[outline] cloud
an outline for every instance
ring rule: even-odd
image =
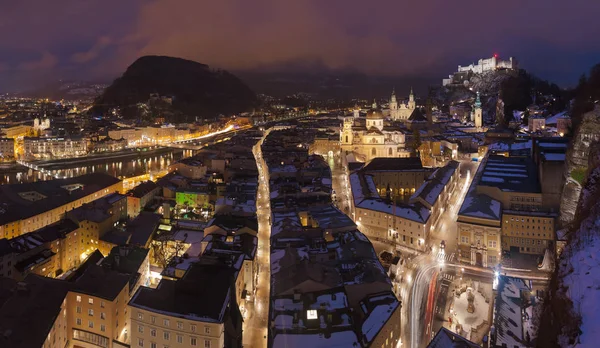
[[[135,57],[146,54],[161,54],[178,56],[229,69],[251,69],[256,67],[281,64],[292,61],[317,61],[330,68],[351,68],[370,73],[413,75],[427,73],[450,73],[444,70],[499,52],[503,56],[520,56],[536,50],[535,40],[549,40],[558,48],[569,47],[575,56],[577,49],[593,44],[600,53],[596,38],[600,33],[595,16],[600,10],[600,3],[574,0],[576,4],[538,0],[531,0],[526,3],[516,0],[507,0],[501,4],[477,0],[465,0],[458,3],[445,0],[431,0],[419,2],[402,2],[350,0],[313,0],[291,1],[265,0],[224,0],[207,3],[194,0],[179,0],[175,7],[170,0],[155,0],[142,5],[129,36],[128,43],[122,45],[115,60],[127,66]],[[524,62],[525,67],[534,67],[538,62]],[[541,63],[546,58],[538,57]]]
[[[178,0],[175,7],[172,0],[112,0],[96,1],[62,0],[60,7],[46,0],[10,1],[0,12],[0,56],[11,68],[16,67],[21,71],[36,66],[18,62],[31,55],[31,46],[42,52],[54,52],[58,61],[53,64],[52,55],[47,55],[45,64],[54,66],[52,73],[57,77],[71,74],[80,78],[95,77],[111,77],[120,73],[139,56],[149,54],[177,56],[231,70],[264,67],[309,66],[313,61],[332,69],[350,69],[366,73],[420,76],[426,75],[443,77],[456,68],[497,52],[501,57],[515,56],[526,70],[544,72],[543,78],[558,77],[566,64],[579,71],[573,74],[574,81],[592,65],[594,58],[578,59],[583,51],[587,57],[600,56],[600,28],[597,24],[600,2],[585,0],[558,1],[536,0],[506,0],[501,3],[477,0],[450,1],[446,0],[413,1],[315,0],[282,1],[278,0],[222,0],[216,1]],[[54,18],[56,23],[48,27],[46,18]],[[560,52],[560,63],[556,63],[554,52]]]
[[[71,61],[75,63],[86,63],[97,58],[100,53],[113,42],[109,37],[101,36],[96,42],[88,51],[82,52],[78,52],[72,55]]]
[[[47,51],[44,51],[40,59],[31,61],[27,61],[19,64],[18,67],[19,70],[29,71],[38,70],[42,70],[52,68],[58,63],[58,58],[54,55]]]

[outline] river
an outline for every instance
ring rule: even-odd
[[[97,172],[106,173],[121,179],[129,178],[139,176],[143,174],[161,173],[167,170],[170,164],[183,158],[191,156],[196,152],[192,150],[174,149],[168,149],[164,148],[155,151],[135,153],[112,157],[97,158],[87,157],[72,159],[67,162],[53,161],[42,161],[34,162],[34,164],[45,169],[45,173],[23,166],[19,166],[8,169],[4,169],[0,168],[0,184],[9,184],[33,182],[43,180],[50,180],[56,177],[72,177]]]

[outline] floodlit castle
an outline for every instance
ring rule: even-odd
[[[397,127],[385,125],[383,113],[378,107],[376,103],[373,103],[372,107],[367,113],[365,121],[357,119],[358,115],[358,109],[355,110],[352,116],[345,117],[340,137],[342,151],[353,152],[358,160],[366,162],[377,157],[410,157],[410,152],[405,149],[405,135],[401,129]]]
[[[518,64],[515,58],[511,57],[507,60],[503,60],[499,59],[497,54],[494,54],[491,58],[483,59],[479,59],[477,64],[473,63],[467,66],[458,65],[457,73],[470,73],[468,72],[479,74],[486,72],[491,71],[502,69],[511,70],[518,70]],[[443,86],[453,83],[454,75],[455,74],[451,74],[448,79],[443,79]]]
[[[395,90],[393,90],[390,100],[389,104],[390,114],[390,118],[393,120],[407,120],[415,109],[416,105],[412,88],[411,89],[409,97],[409,100],[407,104],[401,103],[400,105],[398,102],[395,94]]]

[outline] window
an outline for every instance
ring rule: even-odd
[[[156,321],[156,317],[155,316],[151,316],[151,321],[154,325]]]
[[[157,346],[155,342],[151,342],[150,344],[150,348],[157,348]]]
[[[76,325],[82,325],[82,320],[79,318],[77,318],[76,321]]]
[[[181,335],[177,335],[177,343],[182,344],[183,342],[183,336]]]
[[[138,341],[138,345],[139,347],[143,347],[144,345],[144,340],[141,338],[139,338]]]
[[[89,304],[93,304],[93,298],[89,298],[88,301]]]
[[[491,248],[496,248],[497,244],[497,241],[495,240],[492,240],[488,241],[488,247]]]
[[[106,330],[106,326],[103,324],[102,323],[100,328],[102,332],[105,332]]]
[[[76,296],[76,300],[77,302],[81,302],[81,296],[77,295],[79,296]]]
[[[164,319],[163,322],[164,326],[169,327],[169,321],[168,319]]]
[[[196,332],[197,326],[193,324],[189,326],[191,327],[190,328],[192,332]]]
[[[104,301],[101,301],[100,303],[100,307],[103,308],[105,308],[105,304]]]
[[[82,312],[81,307],[77,306],[76,308],[76,312],[80,314]]]
[[[156,329],[152,328],[150,332],[152,337],[156,337]]]
[[[210,348],[211,346],[211,341],[209,340],[204,340],[204,347],[206,348]]]
[[[144,331],[144,326],[140,325],[138,327],[138,331],[139,333],[143,333]]]
[[[190,345],[193,346],[197,346],[197,338],[195,337],[191,337],[190,340]]]
[[[90,320],[89,322],[88,320],[88,326],[89,328],[93,328],[94,326],[94,322]]]
[[[170,340],[170,333],[166,331],[163,333],[164,340]]]
[[[205,334],[210,334],[210,328],[209,326],[205,326],[204,330]]]
[[[143,317],[143,313],[139,312],[138,313],[138,318],[139,320],[143,320],[144,316]]]
[[[105,313],[103,312],[100,313],[100,318],[104,320],[105,318]]]
[[[181,330],[182,328],[183,330],[183,323],[181,322],[177,322],[177,328]]]

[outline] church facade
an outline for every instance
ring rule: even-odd
[[[412,87],[411,89],[408,103],[404,104],[405,103],[398,103],[395,93],[395,89],[392,93],[389,104],[390,116],[391,120],[400,120],[404,121],[408,119],[416,108],[416,104]]]
[[[348,116],[344,118],[343,125],[340,135],[340,140],[342,151],[349,152],[353,152],[357,159],[364,162],[367,162],[376,157],[410,157],[410,152],[405,149],[405,135],[401,128],[385,125],[383,114],[375,102],[372,107],[367,113],[364,123],[358,119],[358,110],[355,110],[353,116]]]

